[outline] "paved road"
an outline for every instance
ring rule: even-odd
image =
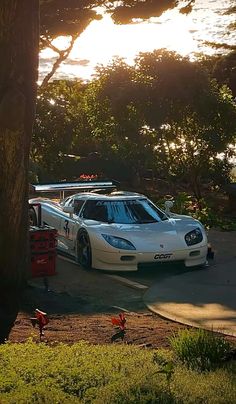
[[[107,274],[96,270],[91,270],[87,271],[78,266],[76,263],[61,256],[58,256],[56,266],[57,275],[48,277],[49,289],[54,292],[68,295],[78,300],[79,304],[87,308],[89,312],[108,312],[115,308],[119,308],[120,310],[135,311],[148,311],[143,301],[143,289],[128,286],[122,282],[123,278],[118,280]],[[43,278],[33,278],[30,282],[31,285],[36,287],[45,288]]]

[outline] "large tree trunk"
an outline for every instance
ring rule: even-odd
[[[27,269],[28,211],[27,207],[28,191],[28,167],[30,143],[35,110],[36,88],[38,60],[39,25],[39,7],[38,0],[1,0],[0,5],[0,130],[0,343],[6,339],[17,314],[19,292]]]

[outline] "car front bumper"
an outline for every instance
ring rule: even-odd
[[[184,250],[179,250],[172,252],[158,252],[160,253],[152,252],[145,252],[127,251],[117,250],[117,252],[111,252],[94,249],[93,251],[92,264],[93,268],[97,269],[113,271],[138,271],[138,264],[149,264],[168,263],[183,262],[186,267],[190,267],[199,266],[205,264],[207,257],[208,248],[207,244],[200,247],[189,248]]]

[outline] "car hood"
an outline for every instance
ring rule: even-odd
[[[154,251],[161,249],[163,251],[170,251],[173,249],[181,249],[186,248],[186,243],[184,237],[188,232],[198,227],[202,229],[204,235],[203,239],[204,245],[206,241],[205,233],[201,223],[190,217],[180,217],[176,218],[170,218],[170,219],[155,223],[141,224],[114,224],[99,223],[92,221],[86,221],[89,228],[99,236],[103,233],[127,239],[133,243],[137,250]]]

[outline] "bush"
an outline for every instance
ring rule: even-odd
[[[177,214],[185,215],[189,215],[200,221],[204,225],[207,230],[213,227],[218,228],[225,231],[236,231],[236,221],[222,216],[222,213],[219,214],[219,209],[213,209],[205,199],[202,199],[198,201],[192,196],[184,192],[179,192],[175,197],[171,197],[174,203],[174,207],[170,211]],[[162,199],[157,201],[157,205],[164,209],[164,203],[166,199]]]
[[[179,363],[174,362],[173,354],[169,351],[162,350],[154,351],[123,344],[103,345],[96,346],[81,342],[70,346],[63,344],[51,346],[42,343],[38,344],[29,341],[24,344],[13,344],[9,343],[0,345],[0,404],[7,404],[112,404],[156,404],[199,404],[203,403],[212,404],[227,404],[235,402],[236,392],[236,361],[227,362],[224,368],[203,374],[187,368]]]
[[[177,358],[178,359],[189,368],[198,371],[209,371],[219,367],[222,363],[229,355],[232,349],[230,344],[223,337],[217,336],[212,332],[200,329],[196,330],[180,330],[177,334],[170,338],[170,344]]]

